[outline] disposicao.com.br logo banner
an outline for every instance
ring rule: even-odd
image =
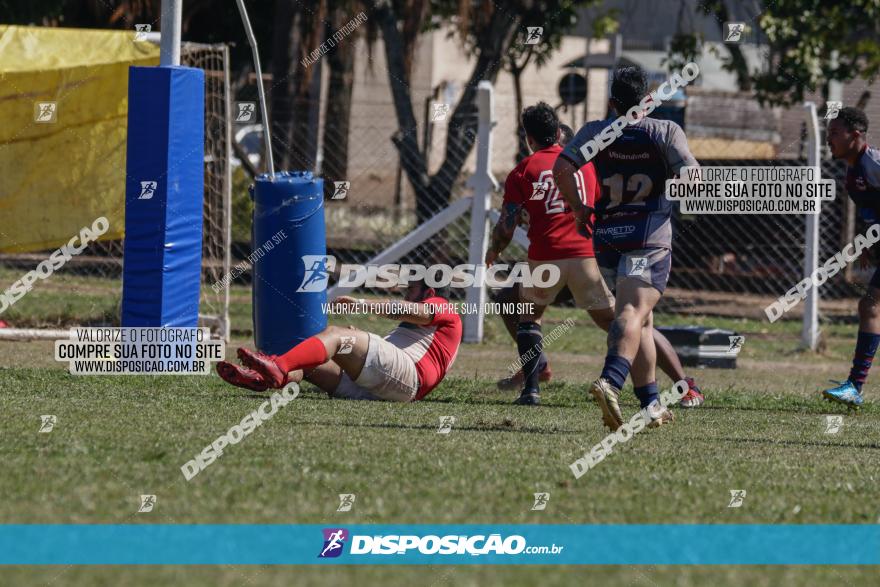
[[[331,564],[368,565],[376,564],[477,565],[513,564],[588,565],[779,565],[880,564],[880,524],[743,524],[579,525],[534,524],[480,525],[378,525],[200,524],[0,524],[0,565],[121,565],[142,564],[165,565],[316,565]],[[681,549],[680,544],[700,543],[700,549]]]
[[[324,542],[318,558],[336,558],[346,551],[346,540],[351,539],[347,551],[350,556],[368,555],[375,556],[400,555],[437,555],[441,556],[458,555],[467,555],[475,557],[490,555],[558,555],[564,550],[564,546],[555,544],[535,546],[529,546],[525,537],[518,534],[503,535],[499,533],[453,534],[436,533],[400,534],[350,534],[346,528],[329,528],[323,530]]]

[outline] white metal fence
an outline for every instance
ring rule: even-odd
[[[669,292],[660,311],[735,315],[764,319],[763,306],[783,294],[853,237],[852,211],[842,182],[846,171],[841,163],[819,159],[821,135],[815,109],[805,108],[805,125],[809,130],[802,149],[807,159],[703,159],[701,165],[725,166],[820,165],[823,177],[837,178],[837,199],[824,203],[821,216],[774,215],[699,215],[684,217],[677,213],[674,218],[674,263]],[[481,85],[477,112],[478,142],[470,159],[469,179],[448,178],[454,188],[450,207],[436,208],[437,217],[421,226],[415,225],[412,201],[398,194],[406,190],[406,177],[396,179],[398,193],[383,206],[374,204],[367,198],[327,203],[328,249],[342,263],[372,263],[405,262],[429,264],[444,262],[450,263],[481,262],[488,227],[496,221],[501,197],[492,170],[513,168],[514,162],[498,161],[491,141],[514,139],[510,137],[493,137],[492,121],[512,112],[492,113],[492,86]],[[804,318],[804,344],[815,348],[818,332],[819,298],[835,299],[855,297],[860,289],[852,266],[816,290],[793,317]],[[374,146],[377,172],[392,178],[398,164],[395,150]],[[528,240],[520,229],[514,243],[504,253],[502,262],[523,261]],[[482,316],[466,316],[465,335],[468,341],[481,340]],[[371,180],[367,170],[352,176],[353,192]],[[465,295],[468,302],[484,300],[484,291],[468,290]],[[353,121],[353,132],[370,132],[361,126],[370,123],[366,120]]]

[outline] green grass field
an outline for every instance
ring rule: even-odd
[[[495,390],[494,381],[516,357],[498,318],[488,319],[485,344],[463,346],[449,378],[424,401],[408,405],[330,400],[307,384],[301,396],[188,483],[179,467],[261,402],[261,396],[227,386],[217,377],[72,377],[53,358],[52,342],[0,343],[0,381],[3,475],[0,479],[0,515],[4,523],[607,523],[880,523],[880,403],[869,379],[867,405],[855,414],[821,401],[816,393],[829,379],[846,375],[855,326],[828,327],[825,354],[797,352],[799,324],[658,315],[657,324],[703,324],[735,329],[746,337],[737,370],[693,370],[707,394],[708,404],[697,411],[677,411],[674,425],[641,433],[576,481],[567,466],[605,436],[597,407],[585,397],[586,382],[598,375],[605,337],[576,310],[557,309],[548,314],[544,333],[571,316],[578,325],[548,348],[556,379],[543,390],[544,407],[533,409],[510,405],[514,395]],[[294,568],[230,566],[211,568],[159,567],[125,568],[9,568],[0,570],[0,584],[103,585],[319,585],[334,584],[517,585],[582,583],[585,578],[617,585],[767,585],[872,584],[878,571],[870,568],[658,567],[523,568],[505,567]],[[157,494],[157,507],[150,514],[136,514],[140,493]],[[844,425],[838,434],[825,434],[825,414],[844,413]],[[381,333],[394,324],[378,318],[360,318],[354,324]],[[352,512],[336,513],[339,492],[357,494]],[[546,511],[531,511],[534,491],[552,494]],[[41,414],[58,416],[54,432],[38,434]],[[742,508],[727,508],[731,489],[747,490]],[[442,415],[456,418],[451,434],[436,433]],[[235,315],[246,315],[245,292],[235,291]],[[627,409],[631,415],[637,404],[627,390]]]

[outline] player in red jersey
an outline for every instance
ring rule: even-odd
[[[500,220],[494,229],[485,259],[486,265],[492,265],[509,243],[524,210],[528,217],[530,246],[528,252],[528,263],[533,270],[539,264],[557,266],[560,279],[549,287],[524,286],[520,289],[522,300],[533,303],[533,310],[520,314],[517,330],[517,345],[523,365],[523,388],[516,403],[522,405],[540,404],[538,361],[543,344],[540,319],[546,306],[553,301],[561,289],[568,285],[578,305],[590,312],[613,307],[613,297],[600,276],[594,257],[591,241],[580,236],[569,209],[556,188],[552,178],[553,165],[561,150],[559,121],[554,110],[546,103],[540,102],[523,110],[522,122],[532,154],[519,163],[507,176]]]
[[[562,260],[562,266],[573,267],[574,273],[562,271],[560,283],[539,293],[535,315],[526,317],[527,329],[540,335],[540,317],[547,305],[568,295],[574,297],[578,306],[586,309],[594,322],[606,332],[614,319],[614,299],[606,297],[607,290],[598,271],[591,241],[577,233],[570,207],[558,204],[560,199],[552,179],[542,166],[551,171],[557,155],[572,136],[572,130],[559,122],[555,112],[544,103],[525,110],[523,116],[524,127],[528,117],[533,132],[553,136],[553,120],[557,124],[559,146],[554,145],[543,148],[526,127],[528,141],[533,154],[522,161],[508,177],[505,187],[505,207],[502,211],[502,218],[495,228],[490,254],[496,246],[503,250],[511,240],[516,224],[511,227],[510,218],[528,221],[530,245],[528,256],[530,260]],[[549,362],[542,350],[542,338],[534,337],[530,347],[539,351],[535,360],[537,375],[533,384],[527,382],[525,375],[530,370],[529,361],[525,361],[522,369],[512,376],[498,382],[501,388],[522,387],[523,392],[516,403],[535,406],[539,401],[538,383],[550,380]],[[684,407],[697,407],[703,403],[703,395],[692,378],[687,377],[672,344],[659,332],[654,330],[659,366],[674,382],[684,379],[690,388],[680,404]],[[595,195],[601,191],[592,163],[587,163],[576,174],[577,188],[583,202],[593,208]],[[502,316],[506,327],[518,345],[522,358],[532,354],[524,351],[520,343],[519,316]],[[527,298],[517,285],[502,291],[497,301],[516,302]],[[519,191],[541,189],[547,200],[532,197],[524,201]],[[523,170],[547,185],[543,187],[528,183]],[[575,293],[588,294],[592,299],[585,301]],[[564,260],[566,255],[574,255],[575,261]],[[554,242],[553,238],[562,240],[562,247]],[[532,218],[539,221],[533,225]]]
[[[217,372],[227,383],[257,391],[283,387],[286,383],[307,380],[336,398],[408,402],[424,398],[442,381],[455,360],[462,336],[461,321],[451,304],[423,282],[413,282],[406,290],[405,301],[384,300],[367,303],[347,296],[337,297],[334,303],[339,309],[362,310],[402,322],[392,332],[383,338],[375,334],[357,329],[330,326],[279,356],[272,356],[242,348],[237,351],[243,367],[224,361],[217,364]]]

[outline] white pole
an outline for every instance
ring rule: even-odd
[[[819,296],[817,286],[809,288],[805,302],[802,331],[802,342],[805,347],[816,351],[819,338],[818,309]],[[806,215],[805,233],[804,277],[809,279],[818,266],[819,238],[819,224],[820,214]],[[819,126],[815,103],[808,102],[803,105],[807,113],[807,158],[808,166],[817,167],[820,171],[818,178],[821,174],[821,167],[820,152],[821,148]],[[821,202],[817,204],[821,209]]]
[[[230,58],[229,45],[223,44],[223,62],[225,115],[226,175],[224,179],[223,201],[224,209],[224,230],[226,246],[224,253],[224,276],[231,271],[232,225],[232,209],[231,205],[232,175],[231,159],[232,155],[232,108],[230,86]],[[223,325],[221,331],[221,337],[226,343],[230,341],[231,328],[229,312],[230,296],[230,287],[225,287],[222,314]]]
[[[484,262],[489,236],[488,213],[491,207],[491,195],[497,188],[498,184],[491,172],[492,132],[494,124],[494,101],[492,83],[484,79],[479,84],[477,92],[478,114],[478,136],[475,173],[468,181],[468,185],[474,193],[472,202],[469,249],[469,263],[478,267]],[[463,337],[464,342],[481,342],[483,334],[483,311],[467,312],[463,317],[464,332]],[[467,289],[466,300],[469,306],[481,309],[486,300],[486,290],[484,284],[476,284]]]
[[[365,264],[369,266],[381,265],[395,262],[466,213],[471,206],[471,197],[466,197],[454,201],[448,206],[433,216],[417,228],[376,255],[368,260]],[[356,288],[337,284],[327,291],[328,299],[332,299],[340,295],[347,295]]]
[[[268,112],[266,104],[265,89],[264,91],[261,67],[257,44],[249,18],[243,0],[236,0],[239,11],[241,15],[247,38],[252,50],[257,80],[258,92],[262,114],[262,122],[266,144],[266,151],[268,164],[269,176],[274,178],[275,170],[270,131],[270,125],[268,119]]]
[[[182,10],[183,0],[162,0],[161,9],[161,19],[160,66],[180,66],[180,60]]]

